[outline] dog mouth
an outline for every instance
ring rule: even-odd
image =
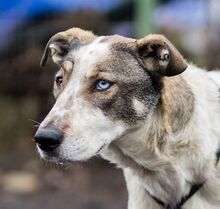
[[[49,162],[54,163],[58,165],[73,164],[81,162],[86,160],[74,159],[75,160],[69,159],[68,158],[59,154],[59,150],[55,148],[58,148],[54,146],[52,147],[45,147],[47,148],[40,146],[42,145],[37,144],[37,149],[42,159]],[[87,159],[88,161],[91,158],[98,156],[103,149],[107,147],[107,144],[105,143],[99,147],[96,152]],[[82,154],[83,156],[83,153]]]
[[[37,148],[38,152],[43,159],[47,161],[53,161],[53,159],[57,159],[58,157],[58,155],[54,148],[55,147],[46,147],[46,148],[41,145],[37,144]]]
[[[54,150],[59,146],[55,145],[52,145],[48,146],[47,144],[47,146],[40,144],[38,144],[38,147],[43,151],[47,153],[51,153],[55,151]]]
[[[64,166],[70,163],[74,163],[69,160],[59,157],[59,154],[56,152],[54,150],[50,152],[51,151],[47,151],[47,152],[41,149],[40,146],[37,146],[38,151],[40,155],[43,160],[48,162],[51,163],[61,166]]]
[[[100,153],[107,145],[104,143],[97,151],[95,155],[99,155]]]

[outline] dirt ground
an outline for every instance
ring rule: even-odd
[[[106,162],[100,160],[94,159],[87,163],[72,165],[65,168],[61,168],[44,162],[38,159],[38,156],[34,157],[30,156],[29,160],[25,155],[23,162],[19,157],[9,155],[9,156],[0,159],[0,209],[121,209],[126,208],[127,200],[127,195],[126,188],[122,172]]]

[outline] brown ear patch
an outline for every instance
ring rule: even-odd
[[[175,76],[177,77],[168,78],[166,77],[162,78],[163,86],[163,88],[161,94],[161,103],[163,119],[163,124],[165,125],[166,129],[167,130],[171,131],[174,133],[178,131],[183,129],[188,123],[191,119],[194,111],[194,106],[195,100],[194,95],[191,88],[188,84],[184,79],[183,76]]]
[[[161,76],[173,76],[182,73],[187,67],[186,61],[184,59],[178,50],[174,47],[172,43],[162,35],[153,34],[145,37],[137,41],[138,52],[142,59],[146,68],[147,69],[152,72]]]
[[[40,65],[42,68],[46,63],[48,58],[49,52],[51,52],[51,56],[53,60],[56,64],[60,64],[60,63],[64,57],[69,51],[71,49],[76,45],[82,42],[88,41],[93,39],[96,37],[92,32],[83,30],[79,28],[71,28],[71,29],[55,34],[48,42],[46,46],[41,60]]]

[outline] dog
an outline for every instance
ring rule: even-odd
[[[220,209],[220,173],[218,164],[220,137],[220,72],[208,72],[188,63],[170,41],[162,35],[150,34],[138,40],[117,35],[103,36],[96,36],[92,32],[76,28],[71,29],[55,34],[47,43],[41,62],[41,66],[45,65],[49,55],[59,67],[54,83],[54,93],[56,101],[52,109],[39,126],[34,138],[40,155],[43,159],[58,163],[85,161],[97,155],[115,164],[122,169],[125,177],[128,193],[128,209]]]

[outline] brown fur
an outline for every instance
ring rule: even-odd
[[[187,65],[182,56],[179,52],[173,45],[172,43],[163,36],[162,35],[158,35],[152,34],[154,35],[149,35],[137,41],[138,48],[142,55],[145,60],[145,63],[148,70],[156,72],[160,75],[172,76],[175,75],[182,73],[187,67]],[[166,61],[166,64],[163,66],[158,63],[160,61]],[[161,53],[163,49],[168,51],[165,55]]]
[[[174,133],[179,130],[183,129],[188,123],[188,122],[192,116],[193,111],[194,107],[194,97],[192,91],[189,86],[186,82],[182,77],[181,75],[170,78],[163,77],[163,88],[161,98],[161,106],[162,108],[164,121],[166,125],[169,132]]]
[[[39,129],[52,124],[65,132],[65,138],[59,146],[53,153],[52,160],[63,162],[67,161],[86,160],[98,154],[121,167],[125,174],[129,195],[129,209],[157,209],[162,208],[150,197],[149,193],[159,198],[167,204],[174,204],[189,193],[190,189],[193,184],[204,182],[204,187],[185,203],[183,208],[198,209],[219,209],[220,182],[215,163],[215,153],[218,148],[220,135],[219,126],[219,117],[220,113],[218,97],[219,87],[208,78],[210,74],[200,71],[194,66],[190,65],[184,73],[187,65],[181,54],[163,35],[149,35],[139,40],[131,39],[119,36],[97,37],[86,32],[86,39],[79,29],[72,29],[67,32],[62,32],[63,36],[59,40],[59,35],[50,40],[46,48],[46,53],[50,50],[54,62],[61,66],[64,79],[62,86],[55,86],[55,91],[58,96],[54,107],[42,123]],[[111,81],[110,88],[99,90],[95,85],[101,80]],[[41,154],[46,160],[52,156],[42,151]],[[47,55],[43,54],[43,61],[45,61]]]

